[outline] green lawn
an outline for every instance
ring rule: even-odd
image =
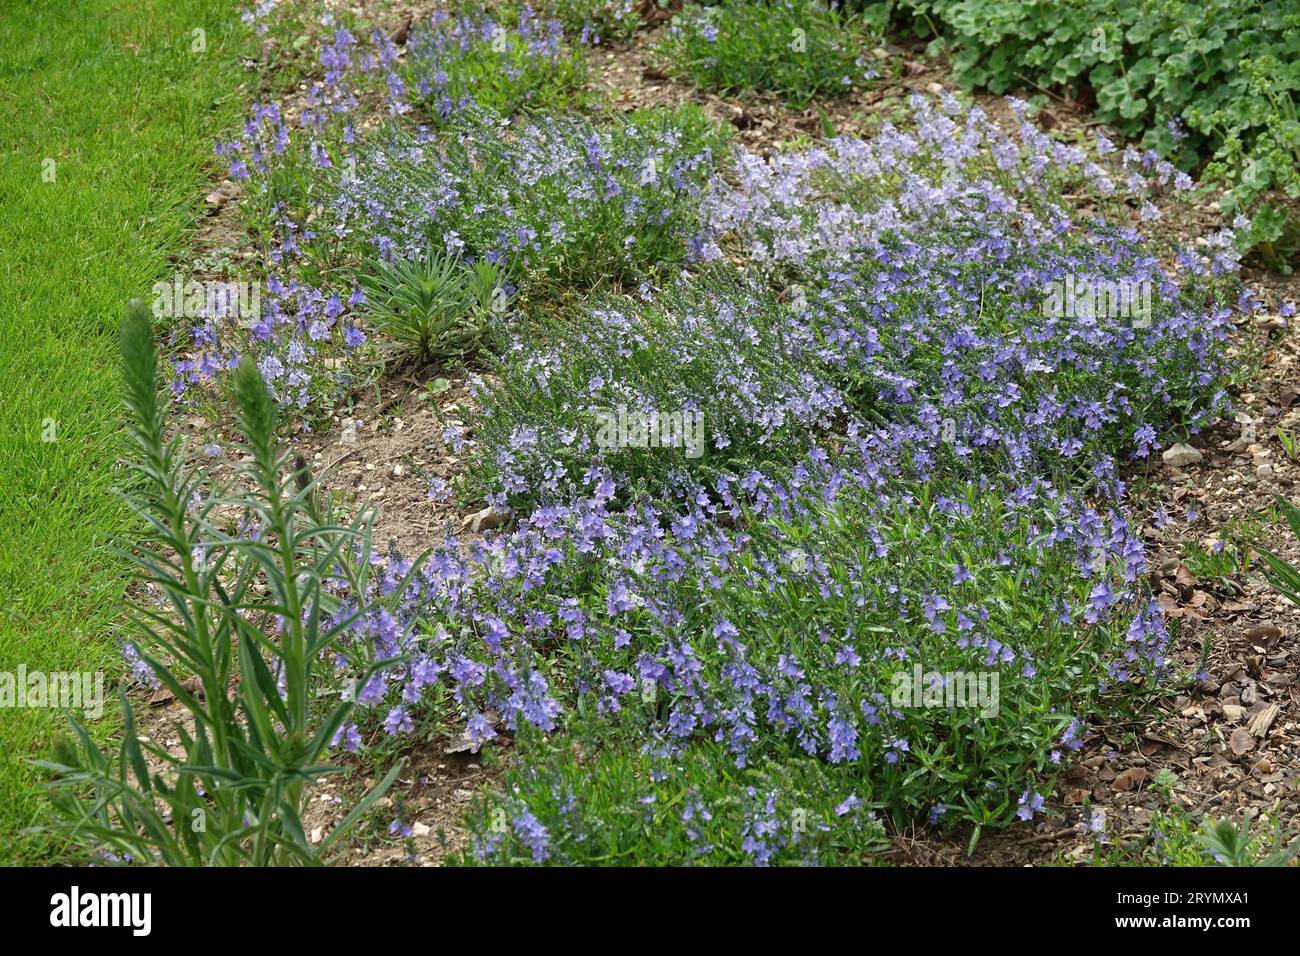
[[[238,87],[250,74],[238,64],[245,33],[238,20],[240,0],[8,0],[0,6],[0,410],[0,672],[104,669],[112,677],[122,672],[115,639],[122,633],[124,576],[105,546],[110,535],[125,529],[124,509],[113,494],[118,416],[117,330],[124,302],[174,270],[171,258],[184,255],[206,181],[215,167],[212,145],[217,132],[239,122],[243,100]],[[0,863],[48,860],[52,848],[16,835],[43,814],[43,797],[27,759],[40,751],[63,722],[57,710],[0,708]],[[195,29],[205,30],[206,52],[194,53]],[[99,728],[111,730],[111,715]]]

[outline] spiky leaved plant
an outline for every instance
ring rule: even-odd
[[[301,820],[305,784],[332,769],[323,763],[332,740],[354,706],[347,698],[321,715],[311,706],[320,691],[322,658],[367,609],[370,514],[336,525],[304,466],[292,467],[276,436],[276,409],[254,364],[246,357],[235,377],[239,427],[249,458],[238,486],[220,487],[211,476],[188,467],[180,440],[165,438],[166,405],[157,388],[157,361],[148,311],[137,299],[128,306],[122,334],[126,402],[134,454],[131,466],[142,488],[130,502],[149,530],[141,541],[121,547],[143,583],[163,600],[137,608],[138,654],[192,717],[192,729],[179,725],[180,753],[139,739],[130,704],[122,689],[123,734],[115,755],[102,751],[79,720],[71,721],[78,742],[63,741],[54,760],[39,762],[51,772],[55,822],[47,827],[96,852],[137,862],[177,865],[254,865],[315,864],[391,785],[401,765],[397,765],[318,845],[307,840]],[[394,662],[377,663],[364,679]],[[346,592],[347,605],[330,591]]]
[[[1261,546],[1256,546],[1255,550],[1259,553],[1268,570],[1266,575],[1270,584],[1295,605],[1300,606],[1300,570],[1276,553]],[[1286,520],[1295,536],[1300,540],[1300,509],[1279,494],[1276,499],[1277,508]]]
[[[1274,818],[1272,835],[1258,838],[1250,832],[1251,819],[1247,814],[1238,825],[1228,820],[1204,819],[1197,834],[1197,841],[1204,855],[1218,865],[1237,867],[1287,867],[1300,853],[1300,839],[1291,840],[1292,834],[1284,833],[1279,822]]]
[[[478,348],[493,299],[500,282],[499,270],[486,264],[481,267],[468,266],[430,245],[421,258],[389,262],[374,258],[358,276],[358,282],[365,291],[367,314],[380,332],[392,340],[396,349],[421,361],[462,356]]]

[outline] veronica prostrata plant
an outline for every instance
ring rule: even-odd
[[[946,101],[940,114],[921,107],[917,128],[759,160],[742,155],[739,173],[707,194],[697,260],[741,259],[753,268],[747,279],[719,267],[629,296],[596,296],[555,321],[525,318],[477,398],[485,415],[471,425],[482,491],[515,519],[509,533],[441,547],[388,626],[420,661],[374,682],[358,724],[396,737],[451,720],[483,746],[510,729],[520,745],[504,791],[472,817],[483,860],[521,862],[696,858],[695,821],[672,820],[666,811],[712,791],[704,812],[728,823],[711,859],[792,862],[861,857],[873,842],[856,811],[873,810],[890,823],[972,824],[974,832],[1041,814],[1055,772],[1087,738],[1092,717],[1129,714],[1172,677],[1167,628],[1145,587],[1145,546],[1128,513],[1117,457],[1148,452],[1169,428],[1196,428],[1226,407],[1231,316],[1259,305],[1234,287],[1235,252],[1221,235],[1200,253],[1152,248],[1138,230],[1072,216],[1056,198],[1067,184],[1092,183],[1099,203],[1166,171],[1127,156],[1123,188],[1088,154],[1026,129],[1015,143]],[[714,413],[708,453],[694,461],[671,449],[607,448],[592,440],[592,416],[613,402],[640,409],[691,401]],[[1072,273],[1149,280],[1158,293],[1144,322],[1043,312],[1047,285]],[[896,704],[891,690],[920,663],[923,673],[997,673],[1002,693],[997,713]],[[801,780],[805,761],[819,762],[829,785],[812,797],[771,782]],[[768,782],[706,788],[730,760],[729,774],[768,773]],[[794,842],[788,824],[796,809],[829,828]],[[615,820],[611,838],[596,836],[597,818]],[[608,786],[577,782],[608,769]]]
[[[1146,456],[1169,429],[1196,430],[1222,413],[1236,364],[1229,351],[1236,313],[1261,307],[1236,287],[1231,237],[1221,233],[1202,255],[1164,245],[1099,216],[1076,221],[1054,197],[1077,177],[1094,184],[1100,203],[1120,190],[1084,150],[1062,146],[1027,128],[1015,143],[974,110],[958,124],[955,101],[937,113],[922,101],[914,131],[888,127],[871,142],[843,136],[822,147],[767,157],[739,154],[736,176],[715,183],[703,201],[696,273],[632,295],[589,297],[562,315],[525,317],[512,329],[492,377],[465,416],[481,451],[470,468],[472,491],[497,507],[522,511],[567,497],[591,465],[609,468],[620,486],[662,495],[667,474],[682,468],[700,477],[795,461],[814,445],[871,447],[874,466],[885,473],[991,475],[1010,468],[1090,485],[1098,462],[1119,455]],[[600,422],[614,409],[641,414],[681,412],[701,415],[707,450],[696,457],[662,448],[601,443]],[[1068,283],[1106,282],[1146,291],[1149,309],[1126,316],[1047,309],[1049,292]],[[751,267],[746,278],[721,263],[740,259]]]
[[[650,4],[641,0],[543,0],[541,7],[547,14],[559,20],[569,32],[594,45],[606,38],[628,43],[636,32],[646,25],[644,14],[657,7],[663,9],[669,6],[668,0],[651,0]]]
[[[531,278],[578,289],[636,280],[685,260],[690,238],[698,231],[697,208],[727,141],[699,107],[686,106],[673,110],[643,110],[602,123],[581,117],[541,117],[521,125],[483,112],[450,135],[437,137],[399,132],[361,152],[357,180],[331,201],[328,230],[347,239],[349,249],[371,250],[383,257],[418,255],[431,240],[454,255],[508,264],[524,287]]]
[[[862,24],[838,5],[812,0],[763,0],[759,2],[726,1],[713,5],[687,5],[673,20],[656,50],[656,59],[669,73],[687,78],[699,86],[728,94],[752,89],[779,93],[794,108],[804,108],[817,96],[843,96],[863,87],[877,75],[866,56],[867,40]]]
[[[609,468],[627,491],[639,488],[652,495],[663,494],[670,474],[685,470],[701,477],[800,457],[816,439],[840,426],[848,409],[816,355],[819,344],[814,331],[793,321],[789,310],[763,284],[729,268],[713,268],[698,278],[678,278],[656,293],[594,296],[567,311],[521,316],[510,326],[508,347],[491,363],[492,387],[476,382],[474,403],[464,411],[478,449],[469,473],[470,496],[485,497],[497,508],[525,511],[540,502],[562,500],[579,488],[591,467]],[[677,432],[628,443],[615,431],[629,415],[673,422]]]
[[[505,730],[573,734],[623,754],[649,751],[690,764],[695,745],[719,744],[738,768],[770,766],[798,754],[826,762],[838,802],[855,796],[898,822],[927,813],[936,822],[990,826],[1033,817],[1042,801],[1024,796],[1087,737],[1086,715],[1132,713],[1153,682],[1169,674],[1168,633],[1145,587],[1142,542],[1119,510],[1099,510],[1042,482],[900,485],[815,453],[782,478],[755,472],[708,487],[683,482],[674,505],[660,508],[646,501],[618,506],[613,481],[594,473],[587,498],[536,510],[512,532],[463,550],[455,540],[437,551],[406,593],[386,631],[414,656],[411,666],[387,671],[372,683],[357,722],[398,735],[420,725],[426,706],[461,714],[471,738],[484,745]],[[895,693],[917,672],[983,674],[1000,682],[991,708],[928,706]],[[535,780],[511,795],[556,834],[568,818],[540,814],[556,797]],[[524,748],[525,776],[558,781]],[[389,653],[391,636],[375,643],[370,654]]]
[[[415,97],[440,124],[452,122],[474,106],[507,115],[523,110],[550,110],[582,105],[587,72],[583,41],[572,45],[564,39],[562,23],[555,19],[540,21],[530,6],[523,5],[511,25],[482,13],[465,13],[454,17],[446,11],[435,11],[429,21],[411,32],[405,75]]]
[[[573,734],[553,739],[525,731],[526,749],[507,768],[501,790],[481,796],[468,818],[472,842],[454,861],[460,865],[722,866],[727,865],[859,865],[890,846],[883,822],[874,807],[855,795],[844,796],[835,769],[798,751],[739,770],[724,747],[701,740],[686,748],[627,748],[606,737],[595,720]]]

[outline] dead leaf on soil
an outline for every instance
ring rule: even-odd
[[[1202,453],[1192,446],[1182,443],[1175,443],[1161,455],[1165,463],[1175,468],[1182,467],[1200,462],[1203,457]]]
[[[175,699],[175,695],[167,686],[160,686],[149,699],[149,706],[159,706]],[[206,697],[201,683],[198,677],[190,677],[181,682],[181,686],[190,694],[201,700]]]
[[[1251,644],[1269,650],[1282,638],[1282,630],[1274,625],[1260,625],[1247,630],[1244,635],[1245,639]]]
[[[1146,779],[1147,773],[1146,767],[1133,767],[1119,774],[1111,783],[1111,789],[1116,793],[1137,790]]]
[[[444,754],[451,755],[462,753],[476,753],[480,750],[481,742],[473,741],[466,733],[450,740],[444,750]]]
[[[1247,753],[1255,747],[1256,743],[1255,739],[1247,728],[1241,727],[1234,730],[1229,740],[1229,747],[1235,755],[1241,756]]]

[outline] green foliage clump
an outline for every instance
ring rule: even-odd
[[[467,817],[473,841],[453,862],[463,865],[534,865],[539,863],[614,866],[720,866],[749,864],[859,865],[890,846],[877,811],[843,787],[821,762],[797,753],[740,771],[723,748],[703,741],[677,755],[604,748],[597,727],[593,735],[529,741],[526,755],[508,767],[501,791],[482,794]]]
[[[596,42],[609,38],[623,42],[629,41],[646,23],[642,14],[645,0],[547,0],[542,4],[545,13],[558,19],[567,30]],[[654,0],[661,7],[668,7],[668,0]]]
[[[357,279],[366,296],[366,313],[379,332],[394,341],[399,351],[421,361],[462,356],[477,349],[490,316],[504,312],[508,302],[503,268],[489,262],[463,263],[431,246],[420,259],[392,261],[372,260]]]
[[[670,73],[688,78],[697,85],[727,94],[751,89],[777,92],[792,106],[803,109],[814,97],[843,95],[858,89],[871,77],[863,54],[866,39],[860,23],[837,7],[810,0],[766,0],[756,3],[729,0],[714,6],[689,5],[675,17],[658,49],[658,59]]]
[[[1167,768],[1157,774],[1153,787],[1165,805],[1156,809],[1143,833],[1131,840],[1120,840],[1108,833],[1105,813],[1084,807],[1083,819],[1096,840],[1089,862],[1097,866],[1175,867],[1280,867],[1292,865],[1300,850],[1300,841],[1294,833],[1285,830],[1276,816],[1255,819],[1249,810],[1238,822],[1226,818],[1198,817],[1171,798],[1178,777]]]

